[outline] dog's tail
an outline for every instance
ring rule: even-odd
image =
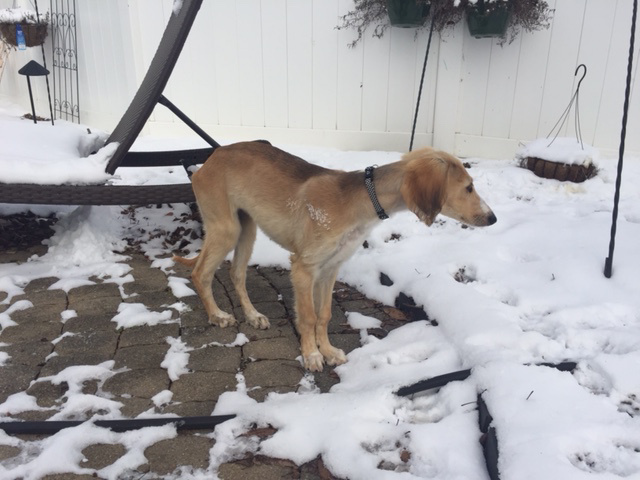
[[[175,255],[172,257],[173,261],[180,263],[190,268],[194,267],[199,257],[199,255],[196,256],[191,258],[186,258]]]

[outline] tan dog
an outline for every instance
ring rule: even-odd
[[[305,368],[321,372],[325,360],[330,366],[346,362],[345,352],[330,345],[327,328],[331,315],[332,292],[339,266],[358,248],[374,225],[389,214],[408,209],[429,226],[439,213],[473,226],[487,226],[496,222],[495,215],[474,189],[472,179],[458,159],[446,153],[427,148],[406,154],[400,161],[376,168],[374,181],[373,170],[348,172],[333,170],[314,165],[265,143],[247,142],[218,148],[191,179],[206,232],[200,255],[190,259],[173,257],[177,261],[193,268],[192,279],[212,323],[224,327],[237,322],[233,316],[220,310],[213,297],[211,286],[215,271],[228,253],[235,248],[231,269],[231,275],[246,318],[255,328],[269,328],[269,320],[255,309],[249,299],[245,285],[247,265],[251,255],[258,225],[274,241],[291,252],[291,277],[295,295],[296,321]]]

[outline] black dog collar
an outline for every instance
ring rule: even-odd
[[[380,204],[376,195],[373,180],[373,176],[374,166],[370,166],[365,169],[365,186],[371,201],[379,218],[382,220],[389,218],[388,216]]]

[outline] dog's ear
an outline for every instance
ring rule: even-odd
[[[425,223],[430,226],[442,209],[446,198],[446,189],[449,163],[431,152],[425,156],[409,161],[406,169],[401,190],[401,194],[408,208]]]

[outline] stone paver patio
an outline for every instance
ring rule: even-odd
[[[299,344],[293,321],[293,297],[288,270],[250,267],[247,280],[249,293],[257,308],[270,318],[272,326],[267,330],[256,330],[245,322],[225,263],[217,272],[213,288],[220,307],[237,315],[238,325],[223,329],[210,325],[197,295],[176,299],[168,285],[167,276],[137,250],[128,253],[134,281],[123,284],[124,296],[116,284],[100,282],[68,291],[48,289],[57,278],[41,278],[27,284],[24,295],[12,299],[10,305],[23,299],[32,302],[34,307],[12,313],[10,318],[18,324],[4,328],[0,334],[0,349],[11,357],[0,369],[0,404],[11,394],[24,391],[36,398],[40,409],[11,415],[14,420],[46,420],[61,410],[69,384],[35,380],[53,376],[72,365],[97,365],[108,360],[115,361],[114,369],[123,369],[99,386],[95,381],[82,385],[82,392],[108,396],[124,405],[119,412],[125,417],[135,417],[146,411],[191,416],[210,415],[220,393],[237,389],[236,373],[242,373],[250,396],[261,402],[271,392],[293,392],[301,388],[300,382],[305,373],[298,360]],[[382,320],[382,327],[368,332],[380,337],[410,319],[406,312],[368,299],[350,286],[337,283],[334,294],[333,317],[330,326],[331,341],[347,353],[360,345],[360,334],[348,325],[345,312],[358,312]],[[146,462],[132,478],[161,478],[182,466],[207,468],[213,440],[200,431],[180,431],[176,438],[158,442],[145,451]],[[333,478],[319,459],[300,466],[285,460],[252,456],[220,467],[218,473],[222,479]],[[121,329],[112,320],[122,303],[143,303],[151,311],[170,310],[175,322]],[[187,373],[172,382],[161,364],[169,348],[166,337],[179,338],[191,348]],[[113,463],[125,453],[123,445],[96,444],[84,449],[85,467],[100,469]],[[43,254],[46,247],[37,246],[24,249],[9,249],[0,254],[0,262],[24,262],[34,254]],[[316,386],[324,393],[340,380],[330,367],[313,375]],[[16,447],[0,446],[0,462],[10,462],[21,453]],[[159,407],[150,399],[163,390],[170,390],[174,395],[168,404]],[[69,473],[50,476],[46,480],[92,478]],[[250,341],[241,346],[223,346],[233,342],[239,333],[244,333]],[[274,433],[272,429],[261,428],[249,433],[263,439]],[[170,306],[181,300],[191,309],[181,313]],[[74,309],[78,316],[62,322],[61,312]],[[189,272],[178,264],[174,269],[179,277],[189,278]],[[38,440],[43,436],[20,436],[26,440]],[[0,305],[0,314],[11,306]],[[1,292],[0,301],[7,297]]]

